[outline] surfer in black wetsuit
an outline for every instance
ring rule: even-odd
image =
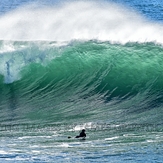
[[[74,137],[76,138],[80,138],[81,137],[85,138],[86,136],[85,129],[83,129],[78,136]]]

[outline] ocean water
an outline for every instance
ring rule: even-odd
[[[0,148],[0,162],[19,163],[76,162],[93,162],[128,163],[137,162],[160,163],[163,159],[163,79],[163,3],[161,0],[145,0],[141,1],[137,0],[79,1],[55,1],[51,0],[45,1],[39,0],[35,1],[31,0],[4,0],[0,5],[0,139],[1,143]],[[84,128],[87,135],[86,140],[77,139],[73,138]]]

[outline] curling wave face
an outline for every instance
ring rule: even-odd
[[[100,42],[92,41],[84,42],[78,41],[63,45],[59,45],[55,42],[21,42],[23,41],[1,43],[1,47],[2,51],[0,57],[0,84],[1,92],[0,97],[1,99],[0,106],[5,114],[1,114],[1,121],[10,121],[14,116],[9,116],[8,111],[15,115],[15,119],[37,120],[48,121],[72,121],[77,118],[85,120],[86,117],[98,119],[104,119],[108,121],[112,121],[117,117],[117,121],[123,121],[122,113],[127,111],[127,116],[130,120],[131,116],[134,122],[133,116],[139,120],[139,118],[143,119],[143,116],[138,118],[138,115],[149,111],[151,115],[151,109],[157,107],[158,110],[162,105],[162,96],[163,84],[162,70],[163,54],[161,46],[150,43],[143,44],[133,43],[129,43],[125,45],[115,44],[114,45],[107,42]],[[152,114],[155,116],[159,119],[160,114]],[[3,48],[7,46],[9,50],[6,52]],[[155,120],[151,118],[149,120]]]

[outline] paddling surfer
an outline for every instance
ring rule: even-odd
[[[81,137],[85,138],[86,136],[85,129],[83,129],[78,136],[74,137],[76,138],[80,138]]]
[[[83,138],[84,141],[86,136],[85,129],[84,129],[80,132],[81,133],[74,138]],[[70,136],[68,136],[68,139],[73,138]]]

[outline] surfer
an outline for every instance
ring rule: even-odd
[[[85,138],[86,136],[85,129],[83,129],[78,136],[74,137],[76,138],[80,138],[81,137]]]

